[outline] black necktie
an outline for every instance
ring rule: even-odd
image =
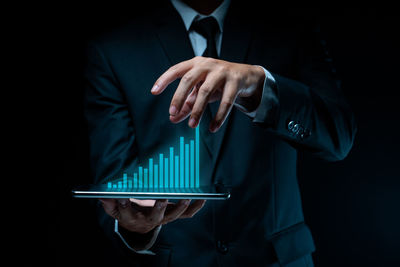
[[[194,31],[195,31],[207,39],[207,47],[202,56],[216,58],[218,58],[218,55],[216,45],[216,36],[218,32],[219,34],[219,28],[218,23],[214,17],[209,17],[193,22],[191,26]]]
[[[218,58],[218,55],[216,45],[216,35],[220,31],[218,23],[214,17],[209,17],[193,22],[190,28],[195,31],[207,39],[207,47],[201,56],[207,57]],[[213,136],[209,131],[209,125],[212,119],[213,115],[210,106],[213,106],[214,111],[218,109],[218,103],[214,102],[207,105],[201,121],[200,125],[199,125],[202,138],[204,138],[210,149],[213,151],[214,143]]]

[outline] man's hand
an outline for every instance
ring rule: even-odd
[[[185,119],[190,115],[189,126],[193,128],[197,126],[208,103],[221,100],[219,108],[209,127],[210,131],[215,132],[219,129],[227,117],[233,105],[238,97],[240,105],[244,107],[246,112],[251,112],[257,108],[261,100],[263,85],[265,77],[265,73],[261,67],[252,65],[233,63],[212,58],[200,57],[195,57],[190,60],[184,61],[173,66],[160,76],[151,90],[152,94],[157,95],[161,94],[169,84],[181,77],[179,85],[172,99],[169,111],[171,122],[176,123],[180,122]]]
[[[127,230],[142,234],[148,233],[156,227],[162,224],[166,224],[181,218],[192,218],[204,205],[207,200],[197,200],[190,204],[190,200],[181,200],[177,203],[172,203],[165,200],[157,200],[143,201],[124,199],[116,200],[118,199],[100,199],[103,205],[105,212],[112,217],[118,220],[120,225]]]

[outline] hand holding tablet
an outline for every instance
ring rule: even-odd
[[[142,234],[145,234],[151,231],[158,226],[180,219],[189,218],[193,217],[205,204],[206,200],[196,200],[192,202],[189,200],[180,200],[176,203],[170,202],[164,199],[152,200],[120,199],[111,199],[100,199],[106,213],[115,219],[117,219],[119,224],[125,229],[131,232]]]

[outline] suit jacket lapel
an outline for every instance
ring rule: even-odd
[[[224,24],[224,28],[220,58],[228,61],[240,63],[244,63],[246,59],[248,49],[253,36],[252,27],[247,26],[248,22],[244,20],[240,14],[234,14],[238,12],[231,6],[227,14]],[[234,3],[231,4],[234,5]]]
[[[156,17],[157,21],[156,26],[156,32],[159,39],[163,48],[170,62],[172,66],[182,61],[190,59],[194,57],[194,53],[187,33],[183,22],[179,14],[173,7],[169,2],[161,11]]]

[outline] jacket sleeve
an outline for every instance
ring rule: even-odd
[[[87,50],[87,64],[85,70],[85,84],[84,113],[88,128],[90,164],[93,180],[95,184],[102,184],[117,178],[121,171],[132,171],[136,164],[137,158],[137,149],[135,143],[135,134],[133,122],[127,106],[123,92],[118,88],[121,88],[111,66],[99,47],[92,43]],[[140,239],[131,237],[136,235],[133,233],[129,234],[125,233],[124,238],[120,238],[121,233],[115,231],[115,220],[105,213],[103,207],[98,203],[96,203],[97,214],[101,226],[107,235],[117,247],[127,252],[125,244],[129,243],[131,247],[136,247],[139,251],[141,246],[146,246],[147,242],[142,235]],[[149,235],[149,243],[153,237]]]
[[[293,77],[285,77],[272,72],[273,79],[266,80],[274,93],[270,94],[271,90],[263,90],[270,95],[263,95],[259,108],[253,121],[272,132],[278,135],[298,149],[304,149],[318,157],[330,161],[335,161],[344,159],[351,149],[356,131],[354,116],[340,89],[339,82],[336,78],[323,41],[318,39],[316,34],[302,32],[297,39],[296,54],[293,64]]]

